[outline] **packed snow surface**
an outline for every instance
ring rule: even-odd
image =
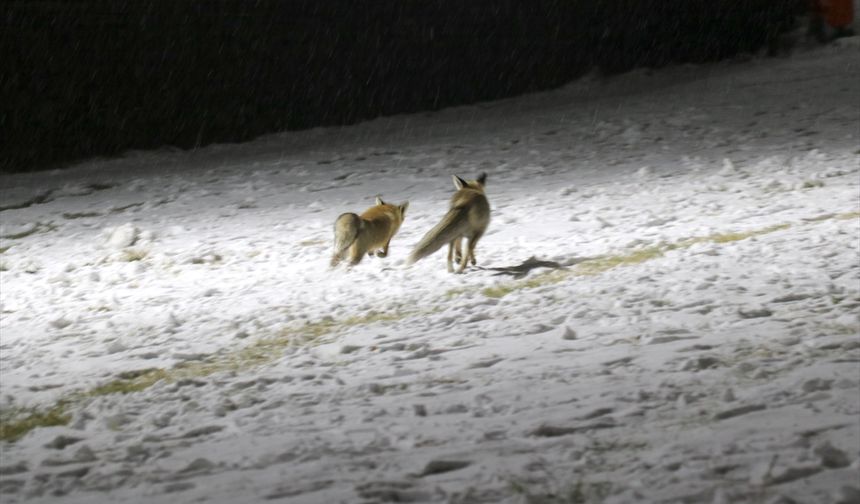
[[[95,160],[58,172],[2,176],[0,239],[2,408],[5,423],[54,409],[69,417],[67,425],[37,428],[2,446],[0,489],[3,502],[229,503],[266,501],[305,503],[857,502],[860,486],[860,115],[856,93],[860,75],[856,38],[781,58],[632,72],[615,78],[589,77],[551,92],[429,113],[382,118],[359,125],[280,134],[239,145],[220,145],[189,152],[132,152],[119,159]],[[470,180],[485,171],[493,221],[476,250],[478,264],[460,275],[446,273],[444,250],[407,268],[408,252],[446,211],[454,173]],[[386,258],[369,257],[353,268],[330,269],[333,221],[344,211],[362,212],[376,197],[411,206]]]

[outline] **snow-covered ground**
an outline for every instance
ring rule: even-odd
[[[0,364],[4,426],[49,413],[69,424],[35,429],[0,447],[1,502],[290,502],[303,503],[858,502],[860,491],[860,135],[858,39],[781,58],[636,72],[610,79],[586,78],[556,91],[430,113],[383,118],[355,126],[290,133],[190,152],[132,152],[120,159],[95,160],[61,172],[2,176]],[[409,249],[442,217],[453,189],[451,174],[471,178],[485,170],[493,222],[477,249],[478,267],[456,276],[445,271],[444,251],[406,268]],[[411,207],[386,259],[368,258],[351,270],[329,270],[333,222],[340,213],[368,208],[376,195]]]

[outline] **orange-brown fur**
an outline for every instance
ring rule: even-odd
[[[391,239],[398,231],[404,219],[408,206],[408,202],[398,205],[388,204],[377,198],[375,206],[369,208],[359,216],[353,213],[346,213],[339,216],[335,223],[335,252],[331,261],[331,266],[336,266],[348,255],[350,265],[358,264],[366,254],[371,255],[375,254],[379,257],[387,256]]]

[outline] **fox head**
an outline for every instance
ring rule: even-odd
[[[383,201],[381,197],[377,196],[376,199],[376,205],[389,207],[395,211],[401,222],[405,219],[405,213],[408,208],[409,204],[408,200],[399,205],[389,204]]]
[[[482,173],[476,180],[467,181],[455,175],[453,177],[453,182],[457,191],[467,188],[475,190],[483,193],[487,175],[486,173]]]

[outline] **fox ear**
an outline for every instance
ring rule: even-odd
[[[460,190],[468,186],[467,182],[461,178],[455,175],[453,175],[453,182],[457,190]]]
[[[377,196],[376,195],[375,203],[376,201],[376,205],[383,205],[385,204],[381,197]]]
[[[483,186],[485,183],[487,178],[487,174],[484,172],[478,177],[477,182]]]
[[[405,214],[409,206],[409,202],[407,201],[406,201],[399,206],[401,217],[405,216]]]

